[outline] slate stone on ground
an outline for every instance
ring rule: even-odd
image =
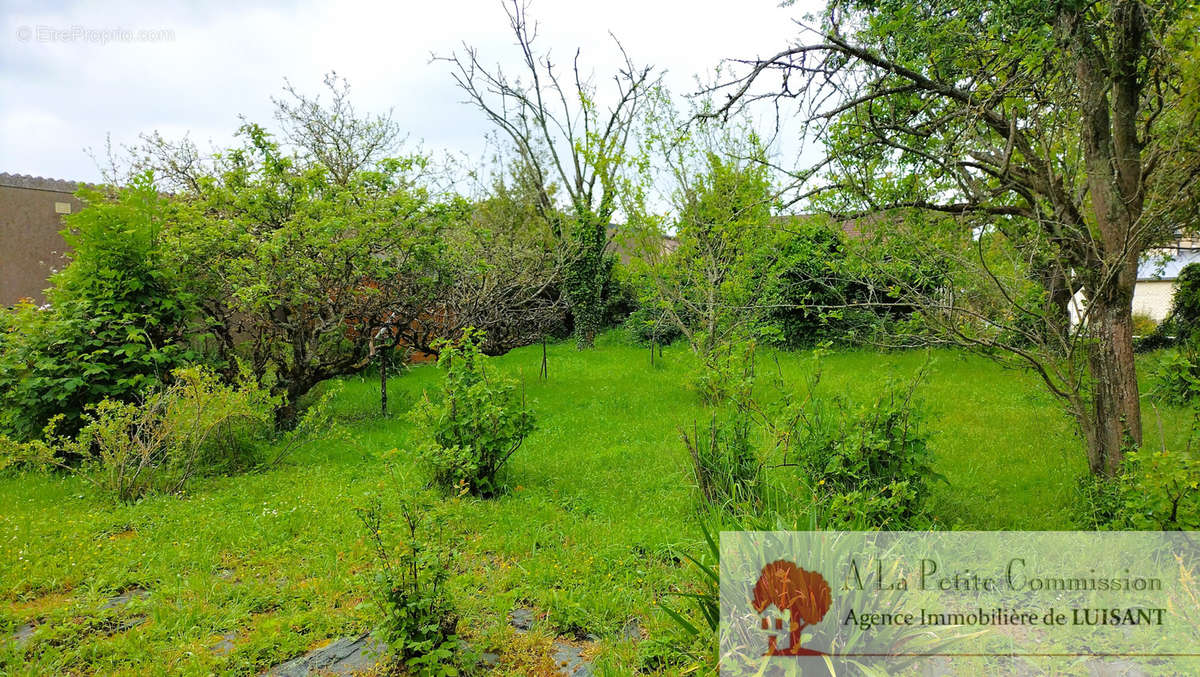
[[[237,638],[237,632],[231,631],[221,635],[221,640],[219,640],[208,648],[211,652],[218,655],[226,655],[232,652],[234,648],[233,640]]]
[[[583,657],[583,648],[569,643],[560,639],[555,641],[552,646],[552,656],[559,674],[568,677],[592,677],[593,673],[591,661]],[[535,610],[524,608],[515,608],[509,614],[509,624],[519,633],[526,633],[531,629],[535,618]],[[588,635],[587,639],[592,642],[598,639],[593,635]]]
[[[149,619],[144,614],[130,617],[118,619],[112,626],[109,634],[117,634],[125,632],[144,623]]]
[[[101,606],[100,610],[110,610],[119,609],[126,606],[135,599],[143,599],[151,595],[147,589],[137,586],[124,591],[110,598]],[[148,616],[140,614],[128,617],[112,619],[110,623],[105,624],[106,631],[111,635],[125,632],[144,623],[148,620]]]
[[[520,632],[525,632],[531,630],[534,620],[534,610],[525,608],[515,608],[510,612],[509,617],[510,625]]]
[[[638,641],[644,638],[645,634],[637,618],[630,618],[622,629],[622,637],[628,640],[634,641]]]
[[[1144,677],[1149,674],[1146,667],[1133,661],[1124,659],[1107,661],[1098,659],[1094,659],[1087,662],[1089,673],[1093,677]]]
[[[141,587],[135,587],[118,594],[108,599],[100,608],[104,610],[122,607],[128,604],[135,599],[143,599],[149,596],[149,591]]]
[[[569,677],[589,677],[593,676],[591,662],[583,657],[581,648],[561,641],[555,641],[552,656],[560,674]]]
[[[33,636],[36,626],[34,623],[27,623],[15,629],[17,630],[9,637],[9,641],[19,648],[29,641]]]
[[[480,656],[479,663],[480,667],[485,670],[490,670],[498,667],[500,663],[500,655],[493,652],[485,652]]]
[[[273,668],[265,674],[275,677],[302,677],[319,674],[342,675],[351,675],[372,669],[377,666],[386,654],[386,645],[367,634],[356,637],[341,638],[324,647],[310,652]]]

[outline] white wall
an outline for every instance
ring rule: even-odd
[[[1161,322],[1169,312],[1174,291],[1175,280],[1146,280],[1137,282],[1134,291],[1132,306],[1133,312],[1148,315],[1156,321]]]
[[[1157,322],[1161,322],[1169,312],[1174,291],[1175,280],[1143,280],[1136,283],[1132,302],[1132,312],[1136,314],[1144,314],[1149,316]],[[1086,311],[1086,304],[1081,291],[1075,295],[1069,310],[1073,326],[1079,321],[1079,317]]]

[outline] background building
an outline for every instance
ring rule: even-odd
[[[1171,303],[1180,271],[1188,264],[1200,262],[1200,241],[1186,239],[1181,241],[1174,247],[1153,252],[1150,257],[1139,266],[1137,283],[1135,287],[1132,307],[1134,314],[1145,314],[1160,323],[1171,310]]]
[[[24,297],[40,304],[45,301],[44,290],[53,271],[64,266],[66,245],[60,233],[65,215],[76,212],[81,208],[81,203],[73,194],[81,185],[76,182],[4,173],[0,173],[0,306],[11,306]]]

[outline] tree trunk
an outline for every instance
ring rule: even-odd
[[[1125,448],[1131,444],[1140,445],[1142,438],[1139,397],[1132,341],[1132,320],[1131,305],[1126,294],[1119,294],[1116,299],[1102,297],[1092,301],[1089,316],[1089,333],[1092,338],[1088,354],[1089,367],[1092,378],[1092,418],[1086,431],[1089,465],[1093,474],[1113,476],[1119,472]]]

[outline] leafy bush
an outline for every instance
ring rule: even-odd
[[[1200,406],[1194,412],[1192,428],[1188,441],[1182,450],[1169,450],[1165,445],[1157,451],[1144,448],[1134,448],[1127,452],[1119,475],[1112,478],[1089,476],[1081,479],[1076,502],[1076,518],[1084,528],[1123,530],[1200,530],[1200,458],[1193,446],[1200,431]]]
[[[910,320],[915,308],[902,302],[897,295],[900,288],[932,289],[942,285],[939,267],[902,249],[896,242],[874,240],[872,244],[846,237],[837,223],[813,215],[794,219],[756,254],[755,270],[765,278],[757,304],[763,309],[757,328],[758,335],[765,340],[792,348],[814,346],[828,342],[844,345],[858,345],[870,342],[893,322]],[[861,252],[864,247],[871,247],[871,260],[864,259]]]
[[[1164,353],[1150,374],[1151,387],[1150,392],[1151,397],[1161,402],[1178,405],[1185,404],[1200,395],[1200,351],[1195,341],[1188,340],[1175,349]]]
[[[636,343],[643,346],[660,346],[669,345],[682,338],[683,334],[678,326],[647,305],[640,305],[625,318],[624,326],[631,339]]]
[[[68,217],[63,236],[71,247],[71,262],[51,279],[48,308],[38,309],[27,303],[1,315],[0,330],[0,427],[23,441],[36,439],[51,418],[62,413],[61,430],[72,434],[82,426],[84,409],[104,399],[129,402],[145,389],[158,385],[172,368],[194,361],[197,356],[187,345],[188,329],[195,313],[194,299],[184,291],[164,260],[164,249],[159,236],[166,209],[149,176],[141,176],[111,199],[95,191],[83,191],[86,208]]]
[[[794,348],[812,345],[844,333],[839,321],[846,312],[831,314],[832,310],[851,302],[852,288],[845,272],[845,256],[839,235],[834,228],[815,218],[811,218],[792,223],[788,233],[768,244],[767,250],[760,254],[761,264],[757,267],[766,278],[760,303],[766,309],[759,328],[760,333],[774,342]]]
[[[253,462],[256,443],[270,431],[275,398],[250,378],[234,386],[224,384],[211,371],[199,366],[174,370],[171,385],[153,390],[133,403],[106,398],[87,410],[83,416],[85,424],[72,445],[75,450],[90,454],[82,472],[93,483],[111,493],[124,502],[131,502],[153,492],[178,493],[194,475],[248,466]]]
[[[390,523],[377,497],[358,513],[381,565],[373,590],[383,618],[379,631],[383,639],[411,672],[420,675],[439,676],[460,674],[453,662],[462,645],[456,635],[459,620],[445,586],[449,571],[449,558],[440,556],[420,539],[418,533],[427,516],[425,510],[409,499],[401,505],[403,540],[398,546],[388,545],[386,527]]]
[[[1192,263],[1182,268],[1177,278],[1175,290],[1172,299],[1172,309],[1163,325],[1181,341],[1200,337],[1200,264]]]
[[[445,373],[442,399],[435,403],[426,395],[409,416],[426,435],[418,449],[419,456],[432,472],[434,483],[446,490],[486,497],[499,493],[498,475],[503,466],[534,428],[534,416],[516,391],[516,382],[491,373],[486,368],[486,357],[481,351],[484,333],[468,327],[458,342],[438,341],[438,365]]]
[[[741,406],[748,402],[751,396],[754,380],[755,358],[756,344],[752,341],[743,341],[733,340],[718,345],[708,352],[701,355],[701,363],[697,372],[692,375],[690,385],[707,405],[717,405],[727,400],[731,400]]]
[[[1159,323],[1146,313],[1133,313],[1132,318],[1134,336],[1143,337],[1153,334],[1157,328]]]
[[[817,375],[810,383],[808,402],[792,406],[775,430],[778,439],[783,436],[820,507],[824,510],[827,528],[878,528],[905,529],[920,528],[928,523],[926,504],[932,479],[946,479],[934,471],[928,433],[922,429],[922,413],[913,396],[921,377],[904,387],[889,379],[881,393],[867,403],[854,403],[840,397],[820,398],[813,395],[818,379]]]
[[[1140,333],[1138,316],[1134,315],[1135,329],[1135,349],[1139,352],[1143,352],[1200,341],[1200,264],[1190,263],[1182,268],[1177,278],[1171,309],[1166,318],[1149,332]]]
[[[1200,529],[1200,458],[1190,446],[1186,449],[1178,451],[1140,449],[1127,454],[1121,494],[1124,500],[1121,521],[1131,529],[1190,530]]]
[[[8,437],[0,434],[0,475],[13,473],[32,472],[43,472],[58,464],[53,448],[42,440],[32,440],[28,442],[19,442]]]

